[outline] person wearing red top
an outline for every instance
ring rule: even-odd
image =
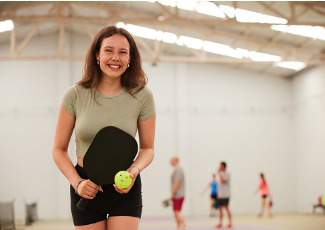
[[[268,208],[269,215],[271,218],[272,214],[271,210],[272,208],[272,203],[271,196],[268,184],[265,178],[263,173],[260,173],[260,179],[259,186],[256,192],[258,192],[259,190],[262,199],[261,208],[261,210],[258,216],[258,217],[262,217],[264,213],[264,209],[267,208]],[[269,198],[269,205],[267,202],[267,198]]]

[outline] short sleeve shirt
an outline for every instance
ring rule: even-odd
[[[176,167],[173,172],[171,178],[172,185],[176,179],[180,184],[178,190],[176,192],[174,197],[176,198],[180,198],[184,197],[185,193],[185,178],[184,173],[181,167]]]
[[[103,95],[97,92],[96,97],[97,103],[93,98],[91,94],[91,90],[79,85],[74,85],[67,90],[62,101],[62,105],[67,112],[75,119],[76,152],[78,157],[84,157],[85,154],[98,131],[107,126],[115,126],[135,137],[137,130],[137,125],[138,121],[142,121],[148,119],[156,114],[154,99],[151,91],[146,87],[134,95],[134,97],[123,88],[121,91],[116,94],[111,96]]]
[[[226,183],[221,183],[221,180],[218,187],[218,197],[221,198],[229,198],[230,196],[230,174],[227,172],[221,172],[221,176],[225,182]]]

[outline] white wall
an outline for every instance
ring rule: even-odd
[[[292,146],[293,140],[293,117],[288,107],[292,102],[290,82],[279,79],[274,76],[266,76],[214,66],[207,66],[191,65],[189,69],[190,77],[190,95],[192,109],[190,123],[190,135],[191,163],[190,167],[193,187],[193,211],[197,214],[204,211],[200,205],[201,199],[195,195],[199,193],[206,182],[203,178],[217,168],[217,165],[222,159],[229,163],[229,170],[232,175],[232,209],[237,213],[252,213],[257,212],[260,200],[252,194],[257,187],[258,173],[264,171],[268,180],[276,203],[275,212],[286,212],[294,210],[294,200],[292,196],[295,176],[294,172],[295,168],[291,163],[294,159]]]
[[[258,183],[258,172],[264,171],[274,194],[276,212],[289,212],[295,210],[295,180],[297,176],[295,172],[296,162],[293,147],[294,116],[289,107],[292,105],[292,82],[272,76],[261,75],[214,65],[204,64],[160,63],[156,66],[144,62],[144,68],[149,78],[149,85],[155,96],[157,111],[156,156],[154,162],[143,173],[144,216],[172,215],[170,210],[162,208],[161,201],[169,196],[171,167],[168,162],[171,156],[178,153],[181,157],[181,163],[186,173],[187,192],[184,210],[186,215],[199,215],[208,213],[208,192],[204,197],[199,194],[209,181],[211,173],[215,172],[221,159],[227,161],[232,177],[232,196],[231,207],[235,213],[256,213],[259,208],[260,198],[253,195]],[[1,200],[16,199],[18,216],[23,219],[22,200],[37,200],[39,204],[39,216],[44,219],[63,218],[70,218],[68,189],[69,185],[53,163],[51,154],[58,106],[66,88],[80,79],[84,62],[52,61],[2,61],[0,65],[1,97],[0,124],[2,128],[0,132],[1,140],[0,182],[1,186],[0,194]],[[86,49],[90,41],[80,35],[67,36],[68,52],[79,53]],[[50,44],[56,41],[55,36],[39,37],[27,52],[37,52],[32,48],[43,49],[54,49]],[[73,139],[69,154],[75,161]]]
[[[297,76],[293,81],[294,95],[296,108],[295,131],[296,136],[294,144],[297,157],[297,184],[296,188],[297,194],[297,210],[301,212],[311,212],[311,204],[317,202],[317,196],[325,194],[324,180],[325,176],[324,164],[325,160],[325,143],[324,139],[325,135],[325,80],[324,76],[325,70],[325,66],[314,68]]]
[[[165,133],[163,138],[157,137],[156,154],[157,158],[152,166],[164,164],[167,168],[169,157],[174,154],[180,154],[187,178],[187,198],[185,204],[185,210],[187,214],[199,215],[208,213],[208,193],[203,197],[199,195],[209,181],[211,173],[215,172],[221,159],[227,161],[232,175],[232,207],[235,213],[254,213],[258,211],[259,203],[259,197],[253,195],[257,185],[259,171],[264,171],[270,183],[276,204],[275,211],[280,212],[287,212],[294,211],[295,205],[294,195],[295,177],[295,169],[293,149],[293,114],[290,108],[292,101],[292,90],[290,82],[271,76],[263,76],[246,72],[222,68],[216,65],[174,64],[159,64],[155,67],[145,65],[146,71],[150,77],[150,85],[155,94],[158,110],[158,135]],[[151,177],[145,178],[148,184],[157,183],[157,190],[154,196],[144,198],[153,209],[147,209],[150,214],[162,215],[160,203],[157,203],[157,196],[159,201],[166,197],[168,190],[168,170],[158,166],[159,183],[154,181]],[[160,184],[163,180],[166,185],[162,191]],[[152,173],[151,169],[146,173]]]

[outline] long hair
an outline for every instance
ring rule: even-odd
[[[118,28],[114,26],[109,26],[111,27],[106,27],[99,31],[94,38],[87,52],[86,59],[84,67],[84,71],[82,79],[77,83],[86,88],[90,88],[93,99],[96,101],[95,96],[98,85],[102,76],[102,72],[99,65],[97,63],[96,54],[99,53],[102,44],[102,40],[115,34],[119,34],[124,36],[128,40],[130,47],[130,61],[129,66],[126,70],[121,77],[121,84],[133,97],[135,92],[136,93],[143,89],[147,83],[147,77],[144,72],[142,68],[142,60],[137,46],[131,34],[126,30],[122,28]]]
[[[260,177],[262,181],[262,183],[267,185],[267,182],[265,178],[264,173],[260,173]]]

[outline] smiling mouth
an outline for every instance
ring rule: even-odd
[[[108,64],[109,68],[114,69],[112,70],[117,70],[121,68],[121,66],[119,65],[114,65]]]

